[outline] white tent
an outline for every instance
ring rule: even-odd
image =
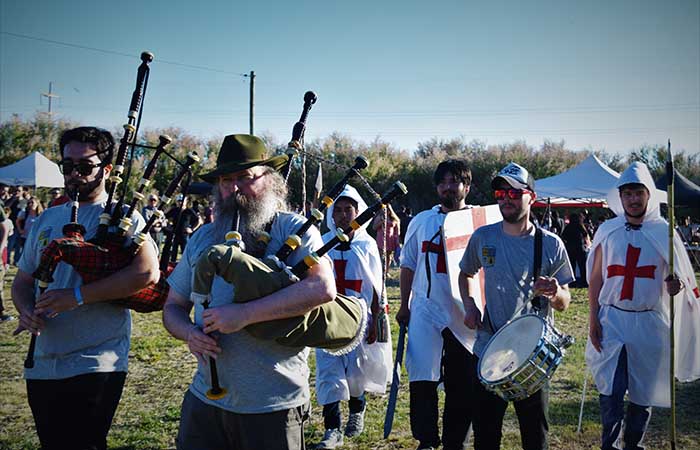
[[[0,168],[0,183],[8,185],[17,186],[52,187],[64,187],[64,179],[57,164],[53,162],[38,152],[34,152],[28,156],[12,164]]]
[[[585,206],[594,204],[598,205],[605,202],[608,192],[614,187],[619,175],[616,171],[612,170],[594,155],[591,155],[576,166],[561,174],[535,181],[535,188],[539,202],[546,202],[548,198],[553,205],[568,206]]]

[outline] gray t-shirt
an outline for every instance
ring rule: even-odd
[[[87,373],[127,371],[130,341],[131,319],[129,310],[106,302],[87,304],[46,320],[46,326],[36,341],[35,368],[25,370],[25,379],[61,379]],[[19,269],[31,275],[38,268],[43,248],[54,239],[63,237],[62,227],[70,221],[71,202],[45,210],[38,218],[27,238],[19,265]],[[107,196],[95,203],[88,205],[81,205],[78,212],[78,220],[86,229],[86,240],[95,235]],[[69,265],[60,261],[53,275],[54,280],[47,289],[73,288],[83,284],[81,276]],[[134,212],[132,231],[141,229],[146,224],[138,212]]]
[[[529,234],[521,236],[512,236],[504,233],[501,222],[478,228],[472,236],[460,264],[461,271],[469,275],[474,275],[483,267],[485,274],[485,294],[487,311],[484,318],[484,327],[478,330],[474,353],[480,357],[490,337],[520,310],[531,294],[534,269],[534,249],[535,227]],[[561,286],[575,280],[571,266],[563,243],[559,237],[549,231],[543,230],[542,248],[542,262],[540,272],[542,276],[550,276],[563,262],[564,265],[555,276]],[[522,315],[531,311],[531,305],[522,309]]]
[[[292,408],[308,403],[310,396],[308,381],[309,369],[307,364],[308,350],[304,348],[283,347],[272,341],[266,341],[255,338],[243,329],[238,332],[219,335],[219,344],[223,350],[218,356],[217,367],[221,386],[227,389],[228,393],[223,399],[214,401],[207,398],[205,393],[211,387],[209,366],[198,365],[190,390],[201,401],[235,413],[264,413]],[[215,234],[214,224],[205,224],[190,238],[180,261],[168,279],[171,289],[189,300],[191,294],[193,269],[202,253],[211,246],[220,243]],[[305,219],[297,214],[279,213],[270,232],[272,238],[266,250],[266,255],[276,253],[287,237],[298,229]],[[292,266],[311,251],[320,248],[322,244],[320,234],[314,226],[303,237],[301,246],[294,251],[286,261]],[[213,282],[211,293],[211,307],[230,304],[234,295],[234,287],[216,275]],[[194,312],[195,323],[201,327],[203,307],[195,303]]]

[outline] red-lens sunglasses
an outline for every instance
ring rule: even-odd
[[[532,195],[533,194],[530,190],[524,189],[498,189],[494,191],[494,195],[496,200],[505,200],[506,196],[510,199],[516,200],[522,198],[523,194],[527,193]]]

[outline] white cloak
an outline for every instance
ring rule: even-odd
[[[437,205],[429,210],[421,212],[412,219],[407,230],[401,254],[401,267],[409,269],[415,272],[411,288],[410,309],[411,314],[408,330],[408,341],[406,357],[406,365],[410,381],[439,381],[443,341],[441,333],[443,329],[448,328],[462,345],[471,352],[477,333],[463,324],[464,315],[462,302],[458,292],[453,292],[447,269],[441,265],[447,264],[445,257],[440,230],[447,215],[439,211],[441,206]],[[428,278],[425,261],[427,253],[430,269],[430,292],[428,293]],[[442,255],[434,251],[429,251],[433,244],[442,248]]]
[[[316,393],[319,404],[324,405],[358,396],[365,392],[384,394],[392,378],[392,352],[391,335],[387,342],[369,344],[363,339],[359,346],[347,355],[333,356],[324,351],[316,350]],[[362,228],[355,231],[349,250],[345,251],[334,249],[327,254],[333,262],[338,293],[358,297],[366,300],[370,312],[374,292],[378,293],[379,307],[384,308],[388,305],[384,294],[382,274],[382,265],[376,241]],[[354,188],[348,185],[339,197],[352,197],[358,204],[358,215],[368,207]],[[335,231],[335,225],[332,219],[333,204],[327,214],[329,228]],[[322,237],[325,243],[334,236],[335,232],[331,231]],[[338,273],[342,268],[344,273]]]
[[[595,235],[587,264],[590,275],[596,248],[601,248],[603,285],[598,300],[601,305],[599,315],[603,333],[602,350],[599,354],[588,340],[586,348],[586,360],[600,392],[605,395],[611,395],[615,370],[622,346],[626,347],[629,378],[629,398],[638,405],[670,407],[669,360],[669,297],[663,281],[668,274],[668,223],[661,218],[659,211],[660,198],[646,166],[636,162],[623,173],[618,181],[617,186],[629,183],[643,183],[652,195],[640,230],[626,231],[625,226],[626,220],[616,187],[608,196],[608,203],[618,217],[602,224]],[[676,348],[675,369],[676,377],[682,381],[689,381],[700,378],[700,301],[694,273],[681,239],[676,233],[674,237],[674,266],[676,274],[686,286],[675,298],[675,332]]]

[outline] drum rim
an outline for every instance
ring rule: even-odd
[[[479,358],[477,369],[477,373],[482,384],[488,387],[499,384],[503,381],[511,379],[511,375],[518,370],[512,372],[508,375],[492,381],[486,380],[482,375],[481,369],[484,358],[483,356],[493,340],[503,332],[507,327],[507,326],[516,321],[526,318],[536,318],[544,324],[538,341],[541,340],[545,333],[547,323],[544,318],[534,313],[526,313],[510,320],[494,333],[488,341],[482,353],[482,357]],[[521,364],[518,369],[523,366]]]

